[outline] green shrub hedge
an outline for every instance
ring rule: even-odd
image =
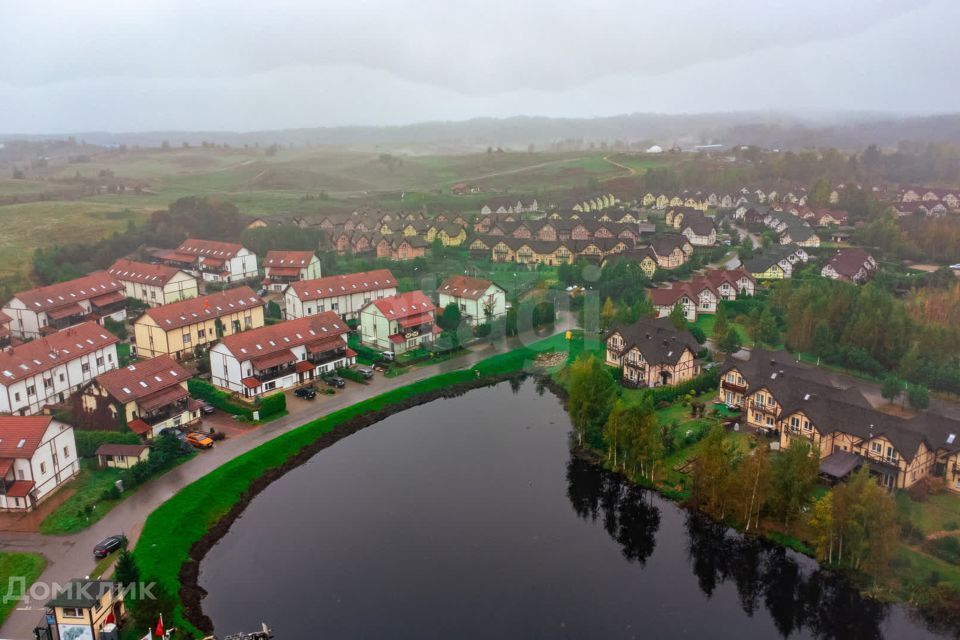
[[[192,396],[205,401],[217,408],[232,415],[240,415],[252,420],[253,410],[233,400],[230,394],[217,388],[208,382],[197,378],[188,379],[188,389]]]
[[[75,429],[74,433],[78,457],[93,457],[100,445],[108,443],[114,444],[136,444],[140,443],[140,439],[138,435],[129,431],[88,431]]]
[[[360,383],[366,383],[366,377],[362,374],[354,369],[346,368],[337,368],[337,374],[345,379],[351,380]]]
[[[719,382],[719,367],[715,367],[710,371],[704,373],[686,382],[676,385],[660,387],[656,387],[649,390],[655,406],[661,402],[671,402],[691,392],[696,396],[716,387]]]
[[[258,406],[259,416],[260,421],[277,415],[281,415],[286,412],[286,397],[284,393],[278,393],[262,398]]]

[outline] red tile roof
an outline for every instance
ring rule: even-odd
[[[14,459],[21,458],[31,458],[41,443],[44,435],[53,420],[52,416],[36,415],[38,416],[0,416],[0,458]]]
[[[115,456],[124,456],[139,457],[143,451],[149,449],[148,445],[138,444],[124,444],[106,443],[99,446],[95,453],[98,456],[104,455]]]
[[[144,316],[152,319],[161,329],[169,330],[216,318],[239,311],[264,306],[265,302],[246,285],[205,296],[190,299],[150,309],[145,312]]]
[[[129,422],[128,426],[131,430],[139,435],[143,435],[151,431],[152,427],[142,419],[138,418]]]
[[[411,291],[380,299],[370,302],[388,319],[398,319],[421,314],[434,312],[437,307],[420,291]]]
[[[280,251],[274,250],[267,253],[262,265],[267,268],[286,267],[294,267],[298,269],[307,267],[311,262],[315,256],[312,251]]]
[[[377,290],[387,288],[396,288],[397,280],[389,270],[384,269],[332,276],[311,280],[296,282],[290,285],[299,299],[305,301]]]
[[[12,483],[6,492],[7,497],[20,498],[24,498],[28,495],[35,485],[35,481],[21,480],[17,480]]]
[[[5,385],[53,368],[58,365],[75,359],[81,356],[109,346],[119,342],[118,338],[104,329],[95,322],[89,321],[84,323],[17,346],[5,352],[0,352],[0,385]]]
[[[304,345],[326,338],[341,337],[349,333],[349,328],[335,312],[324,312],[318,314],[246,331],[223,338],[220,343],[239,361],[253,360],[277,353],[285,352],[296,346]]]
[[[178,253],[200,257],[207,258],[231,259],[243,248],[241,244],[206,240],[194,238],[188,238],[175,250]]]
[[[91,274],[72,280],[17,293],[14,298],[23,303],[29,311],[42,312],[73,304],[112,292],[123,290],[123,285],[106,272],[96,272]]]
[[[455,275],[449,277],[441,283],[437,291],[444,294],[474,300],[478,300],[487,290],[490,286],[494,284],[492,281],[464,276]]]
[[[117,401],[124,403],[145,397],[172,386],[179,386],[180,382],[190,378],[191,374],[168,355],[160,355],[155,358],[135,363],[125,367],[102,374],[96,378],[96,382],[101,386]]]
[[[162,286],[171,280],[180,270],[174,267],[161,264],[152,264],[123,259],[119,259],[106,271],[118,280],[128,282],[151,285]]]

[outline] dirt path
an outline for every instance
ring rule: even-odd
[[[602,182],[606,182],[615,179],[625,177],[634,176],[638,174],[637,170],[631,167],[622,164],[612,160],[608,156],[604,156],[603,160],[614,166],[622,169],[628,172],[626,175],[620,175],[608,177],[603,179]]]

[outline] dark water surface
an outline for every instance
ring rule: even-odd
[[[529,381],[520,385],[505,383],[399,413],[326,449],[261,493],[202,563],[200,584],[210,592],[203,604],[219,635],[258,628],[262,619],[272,626],[278,640],[350,638],[757,638],[875,638],[908,639],[934,637],[902,609],[866,601],[801,556],[746,539],[695,516],[652,493],[625,486],[614,476],[570,458],[568,443],[570,423],[558,400]]]

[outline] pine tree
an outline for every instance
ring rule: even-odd
[[[686,328],[686,317],[682,305],[678,302],[673,307],[669,315],[670,321],[675,328],[679,330]]]

